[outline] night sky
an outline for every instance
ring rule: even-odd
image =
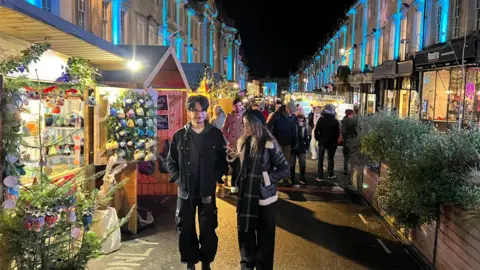
[[[265,0],[223,0],[223,5],[228,14],[235,22],[235,26],[240,32],[244,52],[250,76],[262,78],[268,75],[272,77],[288,77],[289,71],[296,71],[298,63],[303,57],[312,55],[323,42],[326,35],[330,33],[329,38],[334,30],[337,30],[340,22],[336,23],[338,18],[345,18],[346,10],[353,4],[355,0],[299,0],[295,1]],[[331,6],[327,8],[326,1]]]

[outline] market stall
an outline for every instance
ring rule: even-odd
[[[177,195],[177,186],[168,182],[168,174],[165,164],[171,139],[175,131],[183,127],[186,122],[186,112],[184,105],[189,87],[181,66],[172,48],[157,46],[136,46],[136,56],[137,68],[108,71],[103,71],[103,86],[97,87],[96,98],[99,102],[95,114],[95,165],[104,165],[112,156],[116,159],[127,160],[127,167],[119,177],[127,177],[131,179],[125,186],[124,190],[117,195],[116,202],[117,209],[123,215],[137,200],[137,195]],[[136,233],[138,229],[138,220],[135,213],[130,220],[128,228],[130,232]],[[127,51],[135,50],[132,46],[120,46]]]
[[[320,93],[312,93],[296,92],[292,94],[286,93],[284,97],[284,102],[286,103],[292,101],[302,106],[304,110],[307,115],[310,113],[312,104],[322,107],[328,104],[333,104],[336,109],[338,119],[339,118],[343,117],[345,109],[349,108],[353,108],[353,104],[349,104],[345,103],[345,98],[342,96],[337,96],[332,94]]]

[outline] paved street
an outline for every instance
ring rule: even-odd
[[[323,188],[315,183],[314,173],[317,162],[308,160],[309,187],[303,189],[279,188],[281,197],[277,219],[275,262],[275,269],[283,270],[300,269],[422,269],[409,256],[400,244],[396,242],[367,207],[362,204],[358,197],[347,189],[345,193],[332,192],[327,182],[322,184]],[[90,263],[90,269],[114,270],[149,269],[185,269],[185,266],[179,263],[174,219],[176,198],[151,197],[140,199],[140,206],[152,211],[155,218],[154,226],[144,230],[133,238],[125,236],[121,250]],[[225,196],[225,190],[221,188],[217,203],[219,210],[219,226],[217,230],[219,238],[219,247],[216,259],[211,268],[224,270],[239,269],[239,255],[236,228],[235,199]],[[339,185],[345,188],[347,179],[342,174],[343,160],[340,149],[337,153],[336,164]]]

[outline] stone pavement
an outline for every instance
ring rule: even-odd
[[[319,184],[315,181],[316,161],[308,161],[308,186],[302,189],[286,188],[279,188],[280,198],[277,219],[275,258],[275,269],[283,270],[300,269],[330,269],[421,269],[402,247],[388,232],[373,214],[369,208],[362,204],[357,195],[347,189],[347,178],[342,175],[343,160],[341,151],[337,151],[336,164],[339,185],[346,188],[346,192],[331,192],[328,182]],[[139,206],[153,212],[155,223],[135,236],[123,235],[122,250],[90,262],[89,269],[114,270],[184,269],[187,267],[179,263],[179,258],[174,219],[176,198],[172,197],[140,197]],[[219,225],[217,232],[219,239],[219,249],[212,269],[230,270],[239,268],[239,256],[236,227],[235,199],[226,195],[226,189],[219,188],[217,204],[219,211]]]

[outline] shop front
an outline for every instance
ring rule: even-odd
[[[467,43],[463,47],[463,40],[458,42],[451,41],[451,45],[445,46],[446,45],[437,46],[416,55],[415,68],[420,72],[421,102],[420,119],[424,121],[432,121],[437,128],[442,129],[450,128],[456,126],[470,126],[474,125],[478,126],[479,122],[480,109],[479,102],[480,98],[479,93],[476,89],[479,89],[478,79],[480,71],[476,64],[478,61],[477,54],[478,38],[475,36],[467,37]],[[463,60],[463,66],[461,58],[462,54],[464,55]]]
[[[415,75],[413,72],[413,61],[409,60],[404,62],[390,61],[385,62],[374,70],[375,88],[376,98],[379,109],[387,112],[396,114],[400,117],[405,118],[409,117],[411,118],[418,119],[419,104],[418,103],[417,80]]]
[[[361,115],[371,114],[375,113],[377,106],[375,90],[374,86],[373,73],[356,73],[358,74],[349,75],[349,80],[351,87],[352,92],[348,92],[346,100],[351,100],[354,107],[358,108]]]

